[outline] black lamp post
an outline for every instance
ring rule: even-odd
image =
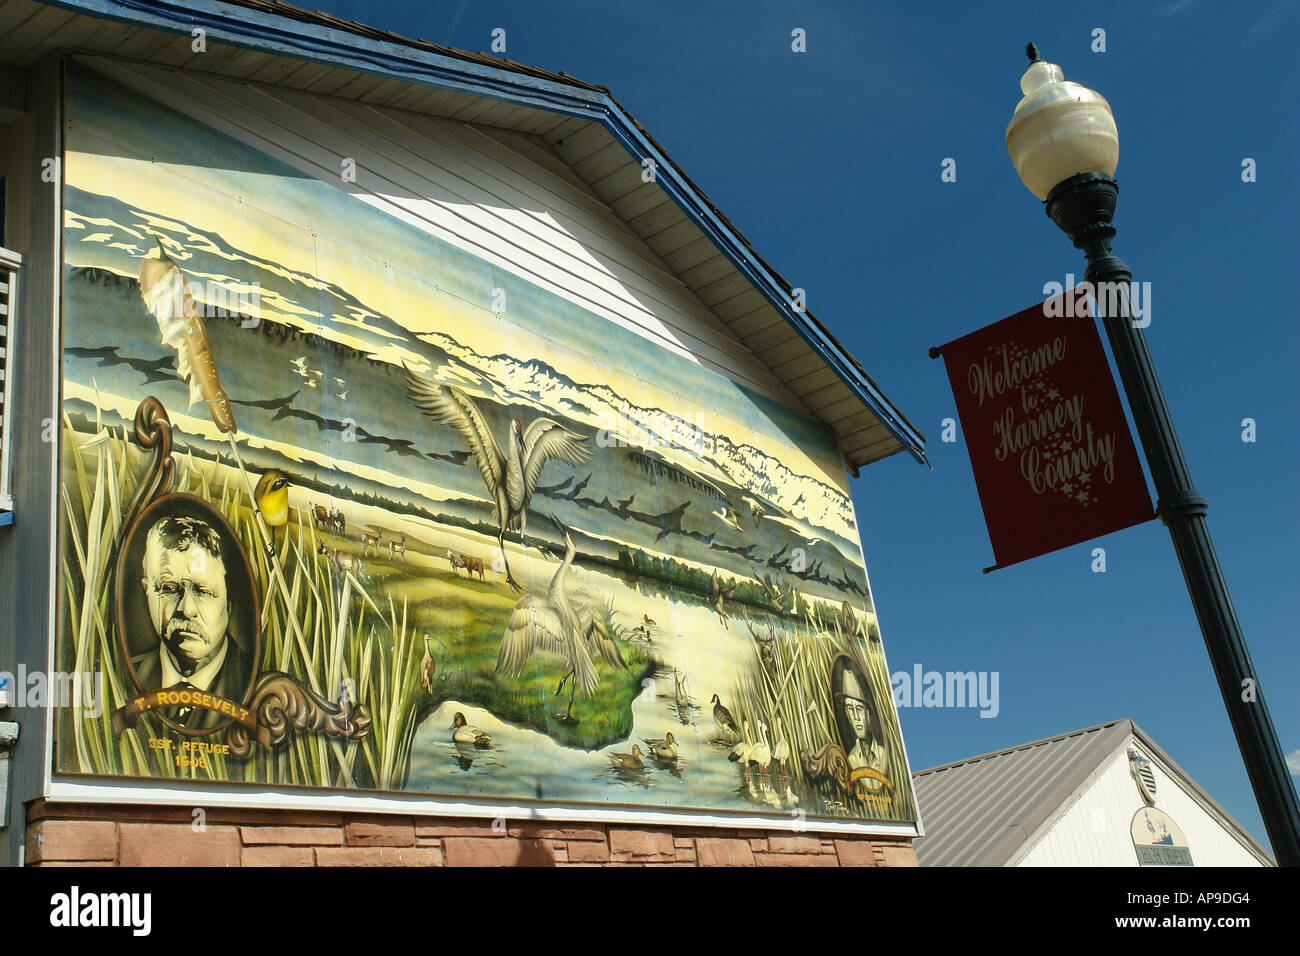
[[[1118,160],[1118,138],[1109,106],[1097,92],[1064,80],[1060,68],[1041,59],[1032,43],[1027,49],[1031,63],[1020,83],[1024,93],[1005,134],[1008,150],[1025,185],[1046,203],[1046,212],[1089,261],[1085,276],[1092,288],[1158,495],[1157,515],[1168,526],[1231,722],[1278,864],[1300,866],[1300,806],[1205,521],[1208,504],[1194,487],[1142,330],[1132,322],[1129,307],[1130,269],[1111,249],[1118,184],[1112,179]]]

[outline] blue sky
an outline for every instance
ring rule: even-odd
[[[901,709],[900,719],[914,770],[1129,715],[1259,840],[1266,837],[1166,529],[1155,521],[986,576],[979,569],[993,562],[965,446],[940,442],[941,419],[956,414],[942,365],[925,351],[1043,299],[1043,284],[1083,275],[1085,262],[1014,174],[1003,143],[1030,39],[1073,80],[1101,91],[1114,110],[1121,138],[1116,250],[1151,288],[1152,322],[1146,333],[1196,483],[1210,503],[1209,524],[1283,749],[1300,769],[1300,666],[1294,617],[1300,501],[1292,491],[1300,458],[1300,406],[1293,354],[1300,342],[1288,286],[1295,273],[1294,210],[1300,207],[1294,167],[1300,144],[1293,103],[1300,72],[1292,41],[1300,21],[1296,0],[1235,6],[1208,3],[974,4],[747,3],[743,6],[691,3],[317,2],[333,15],[464,49],[488,51],[494,27],[506,29],[507,57],[606,85],[779,272],[808,293],[808,303],[928,438],[933,473],[903,454],[866,468],[853,490],[891,670],[998,671],[1001,712],[985,720],[973,709]],[[1107,549],[1107,573],[1091,571],[1094,546]],[[943,159],[956,159],[957,182],[940,181]],[[790,51],[794,28],[806,31],[807,53]],[[1257,422],[1257,442],[1242,442],[1242,418]],[[1255,159],[1257,182],[1242,182],[1242,161]],[[1092,52],[1095,28],[1105,29],[1106,52]]]

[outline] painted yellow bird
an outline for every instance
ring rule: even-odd
[[[277,469],[270,469],[262,475],[254,491],[254,496],[258,509],[262,514],[268,527],[272,529],[287,526],[289,515],[289,489],[291,482],[287,475]]]

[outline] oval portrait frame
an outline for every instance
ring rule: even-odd
[[[876,694],[875,690],[863,668],[852,656],[841,652],[832,659],[830,688],[832,708],[840,744],[846,756],[853,748],[857,739],[847,718],[841,708],[839,697],[842,692],[844,673],[850,670],[858,676],[866,693],[870,695],[872,714],[869,729],[874,738],[884,749],[886,767],[893,767],[893,749],[885,730],[882,705]]]
[[[221,543],[221,558],[225,567],[228,599],[231,603],[227,634],[249,657],[251,663],[246,684],[235,703],[246,707],[256,684],[261,655],[261,613],[260,600],[251,563],[234,529],[226,518],[210,503],[196,496],[184,493],[170,493],[158,497],[143,509],[123,535],[115,569],[114,610],[118,646],[135,692],[142,694],[151,692],[143,687],[133,659],[159,645],[150,617],[141,579],[141,569],[147,533],[157,521],[167,517],[184,517],[204,521],[216,532]],[[189,737],[209,736],[227,728],[234,718],[227,717],[210,727],[198,728],[186,727],[166,715],[161,707],[150,712],[171,730]]]

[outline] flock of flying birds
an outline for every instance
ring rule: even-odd
[[[494,496],[503,471],[508,469],[515,459],[515,432],[520,430],[518,420],[514,421],[507,455],[500,454],[481,413],[471,398],[458,387],[430,382],[407,370],[408,394],[430,418],[455,428],[467,439]],[[524,498],[531,498],[542,465],[553,456],[577,464],[591,457],[580,445],[586,440],[548,418],[538,418],[529,424],[528,434],[520,432],[518,439],[526,458],[537,448],[544,433],[551,440],[538,449],[546,454],[536,465],[536,476],[521,468],[532,480],[524,492]],[[323,370],[310,368],[306,355],[300,355],[289,364],[308,388],[318,388],[324,378]],[[740,512],[727,502],[709,513],[733,531],[743,534],[745,530]],[[751,495],[741,497],[755,531],[767,513],[761,503]],[[334,376],[333,380],[341,390],[335,393],[340,400],[347,400],[349,392],[343,379]],[[509,530],[514,530],[516,519],[522,535],[526,500],[520,514],[510,516]],[[497,466],[483,460],[489,450],[496,453]],[[515,587],[513,576],[508,576],[511,586]]]
[[[717,518],[731,529],[739,533],[746,533],[741,521],[741,516],[736,509],[725,503],[719,509],[709,512],[712,516]],[[751,496],[746,495],[741,497],[748,510],[754,529],[757,529],[762,518],[766,516],[766,512],[761,503]]]
[[[289,364],[309,388],[318,388],[323,380],[323,371],[319,369],[310,369],[306,356],[299,356]],[[343,388],[347,383],[341,378],[334,377],[333,380],[341,390],[335,393],[339,399],[346,401],[350,390]]]

